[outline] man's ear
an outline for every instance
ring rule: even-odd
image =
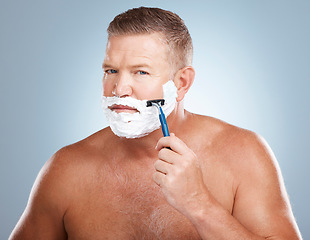
[[[178,103],[179,102],[183,100],[186,94],[190,88],[194,80],[195,75],[195,71],[193,67],[191,66],[186,66],[178,71],[176,75],[175,74],[174,82],[177,88],[177,92],[178,96],[176,99]]]

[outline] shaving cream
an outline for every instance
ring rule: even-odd
[[[120,137],[133,138],[139,138],[145,136],[154,131],[160,128],[161,124],[160,125],[159,115],[157,107],[146,107],[147,101],[149,100],[138,100],[134,98],[130,97],[121,98],[116,96],[112,97],[107,97],[103,96],[102,102],[105,115],[109,123],[111,129],[116,135]],[[173,81],[171,80],[163,85],[163,98],[165,99],[165,103],[162,108],[166,117],[168,117],[175,107],[177,94],[177,89]],[[108,108],[114,105],[121,105],[128,106],[134,108],[139,111],[135,113],[122,112],[118,113]]]

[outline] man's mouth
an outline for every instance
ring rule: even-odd
[[[129,113],[133,113],[140,112],[135,108],[124,105],[113,105],[109,107],[109,109],[118,113],[126,112]]]

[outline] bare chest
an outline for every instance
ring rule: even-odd
[[[190,239],[197,240],[201,239],[192,223],[184,216],[167,203],[160,189],[152,180],[152,175],[155,170],[152,164],[148,167],[141,167],[132,172],[126,168],[121,168],[110,166],[106,166],[80,177],[82,179],[76,195],[64,218],[65,227],[68,235],[68,239],[90,239],[94,240],[101,239],[117,239],[121,240],[140,239],[150,240],[157,239],[168,240],[179,239]],[[205,181],[213,195],[222,205],[228,211],[232,211],[233,201],[233,196],[229,182],[227,177],[226,170],[212,165],[207,165],[202,168]],[[206,171],[206,169],[215,167],[219,170]]]
[[[97,183],[91,180],[87,188],[83,189],[79,196],[66,213],[65,220],[65,226],[69,239],[90,239],[94,240],[99,239],[163,239],[200,239],[200,238],[194,227],[188,219],[178,212],[166,202],[159,188],[152,180],[152,171],[145,171],[140,174],[134,174],[128,175],[114,169],[102,177],[97,177]]]

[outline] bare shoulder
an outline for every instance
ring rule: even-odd
[[[102,158],[102,157],[109,147],[110,147],[111,143],[109,140],[109,132],[107,129],[103,129],[78,142],[72,144],[64,147],[57,151],[46,163],[42,169],[40,174],[42,179],[46,178],[51,181],[56,185],[60,184],[62,187],[64,192],[68,193],[68,202],[73,193],[74,186],[81,184],[81,177],[86,175],[90,172],[106,159]]]
[[[266,177],[266,175],[281,178],[279,166],[271,149],[262,136],[252,131],[241,128],[215,118],[201,115],[194,115],[196,129],[194,133],[195,136],[200,136],[195,145],[202,144],[204,145],[199,147],[204,149],[208,156],[208,161],[216,162],[217,167],[220,165],[234,175],[234,184],[239,185],[245,178],[249,179],[249,176]]]
[[[263,137],[254,132],[231,125],[216,119],[207,118],[206,120],[214,131],[212,137],[212,145],[215,150],[217,160],[229,167],[234,177],[234,181],[237,187],[234,196],[234,205],[232,213],[234,217],[243,224],[246,228],[259,235],[264,236],[277,237],[285,239],[300,239],[300,234],[293,215],[279,166],[277,160],[268,144]]]
[[[208,120],[213,129],[212,142],[212,147],[217,154],[220,161],[231,169],[235,176],[235,180],[237,184],[241,184],[243,182],[251,182],[250,180],[256,181],[263,179],[283,185],[283,182],[279,166],[275,156],[272,150],[265,139],[260,135],[252,131],[232,125],[217,119],[212,118]],[[278,186],[283,189],[284,189],[284,186]]]
[[[98,161],[97,153],[100,149],[99,145],[100,137],[104,136],[104,129],[81,141],[65,147],[57,151],[44,165],[38,175],[31,191],[27,206],[21,218],[12,233],[10,239],[66,239],[66,233],[64,223],[64,219],[65,215],[81,188],[83,188],[83,177],[87,175]]]
[[[243,225],[254,233],[272,238],[295,239],[300,239],[300,235],[293,215],[285,188],[279,165],[270,147],[263,137],[251,131],[237,127],[214,118],[199,116],[201,124],[199,134],[209,134],[209,139],[207,143],[209,149],[208,154],[212,156],[213,162],[208,166],[218,167],[222,170],[225,169],[232,173],[235,188],[234,193],[234,201],[232,215]]]
[[[277,161],[270,147],[265,139],[260,135],[252,131],[228,124],[224,122],[219,121],[218,124],[222,125],[221,131],[219,131],[215,139],[216,145],[227,157],[225,163],[231,165],[234,170],[238,173],[237,175],[241,178],[249,175],[249,170],[253,176],[254,173],[262,175],[260,177],[265,174],[274,174],[278,176],[278,173],[280,173],[280,169],[278,165]],[[244,179],[240,179],[241,182]]]
[[[202,116],[198,115],[199,120],[200,124],[199,129],[199,135],[203,134],[206,135],[206,140],[212,148],[215,153],[226,155],[227,162],[224,163],[231,164],[235,165],[236,163],[244,165],[245,167],[253,164],[257,164],[260,162],[264,165],[267,161],[271,164],[275,164],[275,159],[271,149],[268,144],[263,137],[256,133],[252,131],[235,126],[221,120],[214,118],[206,116]]]
[[[77,166],[77,167],[81,164],[87,164],[92,165],[94,158],[110,148],[113,143],[111,141],[114,136],[108,128],[105,128],[77,142],[64,147],[57,151],[52,157],[49,161],[53,166],[53,163],[62,165],[65,169]]]

